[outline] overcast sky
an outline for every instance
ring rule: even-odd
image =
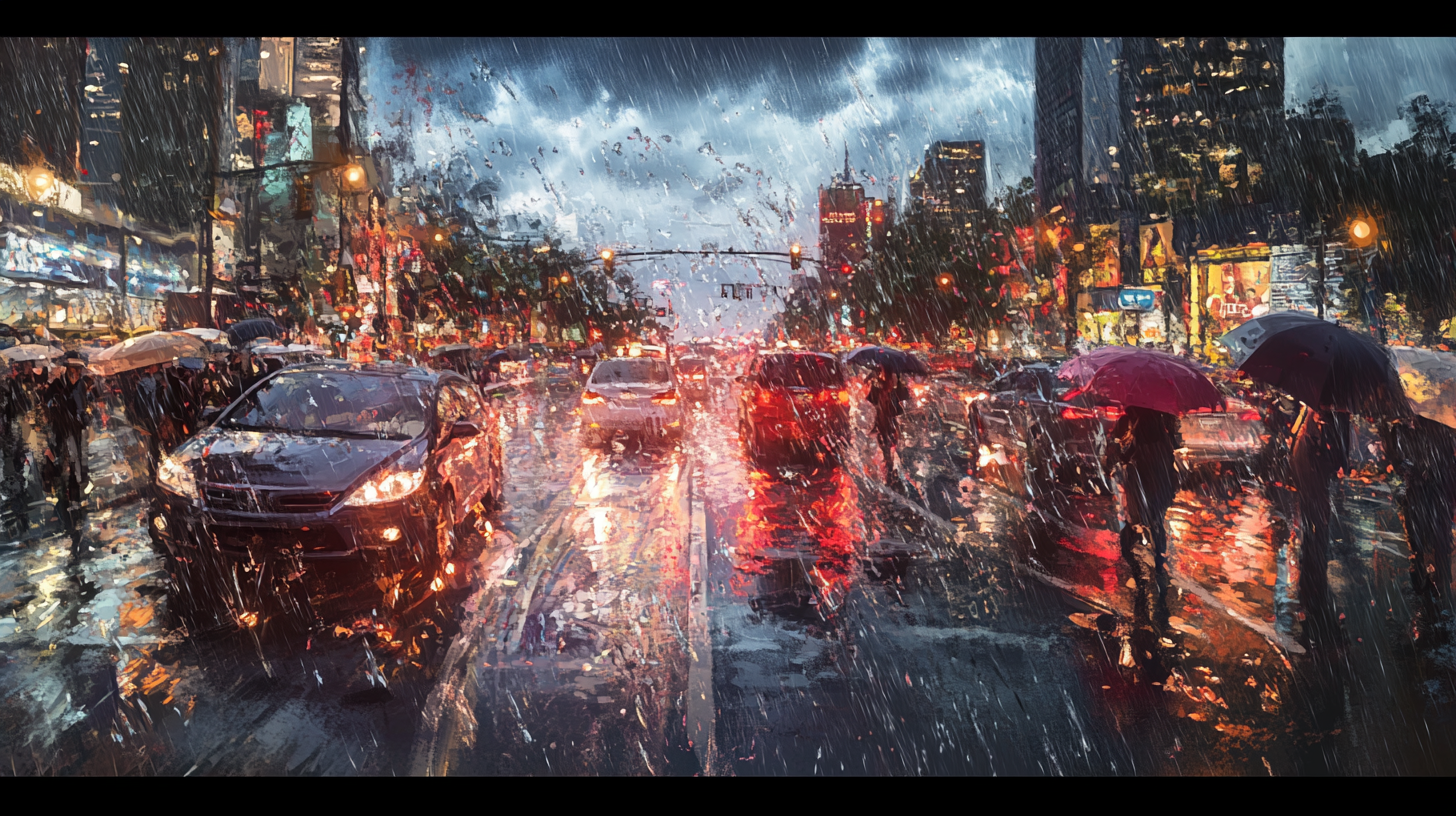
[[[704,243],[782,251],[793,241],[816,244],[816,190],[843,166],[846,143],[858,179],[872,196],[904,198],[904,182],[933,140],[984,140],[992,189],[1030,175],[1033,125],[1032,39],[845,40],[605,39],[584,40],[371,40],[364,62],[371,118],[385,140],[410,132],[418,163],[463,156],[476,176],[497,180],[501,211],[576,218],[579,242],[589,250],[603,244],[699,250]],[[1295,106],[1323,85],[1339,91],[1365,148],[1377,153],[1405,136],[1396,111],[1415,92],[1456,100],[1456,40],[1300,38],[1286,42],[1287,100]],[[672,280],[673,304],[691,335],[758,327],[777,305],[718,300],[720,282],[787,284],[787,265],[765,261],[760,272],[743,263],[719,267],[684,262],[632,267],[643,288],[660,279]]]

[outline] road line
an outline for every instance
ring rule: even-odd
[[[468,671],[478,651],[479,637],[484,617],[488,612],[487,603],[480,603],[464,624],[448,650],[435,685],[430,692],[423,708],[408,766],[410,776],[435,776],[442,735],[454,733],[455,706],[450,706],[448,728],[441,728],[447,711],[446,701],[456,702],[473,673]],[[584,479],[579,467],[576,474],[568,485],[551,504],[547,513],[556,512],[556,520],[542,531],[540,536],[517,543],[517,552],[532,547],[532,563],[537,562],[540,545],[557,537],[570,511]],[[482,594],[489,594],[492,588],[484,585],[480,590]],[[539,572],[528,583],[528,587],[533,587]],[[524,607],[518,611],[524,621]]]
[[[707,601],[710,590],[705,509],[696,467],[689,470],[689,493],[685,500],[689,516],[690,588],[689,624],[690,650],[688,718],[689,735],[704,775],[714,775],[716,762],[715,751],[716,706],[713,687],[713,648],[710,632]]]

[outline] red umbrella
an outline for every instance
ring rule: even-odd
[[[1135,406],[1172,414],[1181,414],[1196,411],[1223,411],[1226,407],[1223,396],[1196,364],[1182,358],[1157,350],[1133,347],[1107,347],[1070,360],[1057,369],[1059,378],[1069,380],[1089,392],[1125,406]]]

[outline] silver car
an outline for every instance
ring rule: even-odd
[[[685,412],[675,376],[666,360],[646,357],[605,359],[596,365],[580,398],[586,443],[595,447],[606,446],[618,431],[674,441],[681,438]]]

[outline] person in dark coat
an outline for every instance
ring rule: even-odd
[[[1451,611],[1452,571],[1452,520],[1456,505],[1456,431],[1423,416],[1384,423],[1381,428],[1386,457],[1405,486],[1398,499],[1411,552],[1411,587],[1422,603],[1422,616],[1432,623]]]
[[[1349,424],[1347,415],[1325,408],[1316,410],[1307,408],[1297,430],[1291,453],[1290,466],[1299,530],[1299,570],[1298,593],[1305,617],[1303,636],[1311,643],[1331,643],[1336,627],[1334,607],[1328,584],[1328,568],[1332,503],[1332,483],[1348,463]]]
[[[171,421],[173,429],[172,447],[191,436],[196,431],[196,419],[198,412],[196,395],[185,371],[178,366],[170,366],[163,369],[162,373],[164,389],[164,410]]]
[[[899,417],[904,413],[904,406],[910,397],[908,389],[900,380],[898,374],[882,369],[866,398],[876,408],[875,429],[884,460],[887,483],[894,472],[894,451],[898,444],[899,434]]]
[[[61,358],[64,369],[62,375],[50,383],[44,394],[44,401],[52,431],[51,454],[58,467],[56,491],[57,513],[63,525],[70,534],[74,548],[81,549],[81,518],[87,488],[90,482],[86,433],[90,423],[94,389],[90,378],[85,375],[85,362],[77,352],[69,352]]]
[[[0,490],[4,495],[7,532],[16,537],[29,529],[29,501],[26,477],[26,420],[32,408],[31,397],[25,383],[26,376],[20,364],[16,364],[0,382]]]
[[[1156,568],[1160,573],[1166,569],[1167,541],[1164,519],[1177,491],[1175,451],[1183,446],[1176,416],[1136,406],[1128,407],[1110,433],[1107,469],[1112,470],[1118,463],[1123,465],[1122,487],[1124,508],[1127,519],[1120,536],[1124,553],[1130,553],[1141,535],[1146,534],[1154,547]]]

